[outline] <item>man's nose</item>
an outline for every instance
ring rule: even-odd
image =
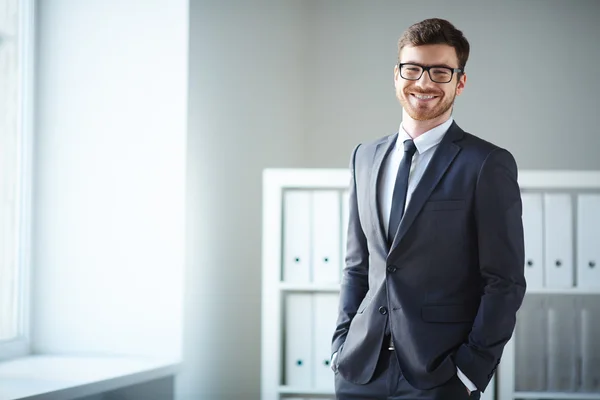
[[[431,85],[435,83],[432,81],[428,70],[423,70],[423,72],[421,76],[416,82],[417,85],[423,87]]]

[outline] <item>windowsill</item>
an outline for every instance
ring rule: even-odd
[[[37,400],[45,400],[89,396],[161,378],[175,375],[179,368],[179,363],[162,360],[134,357],[36,355],[0,362],[0,400],[14,400],[18,399]]]

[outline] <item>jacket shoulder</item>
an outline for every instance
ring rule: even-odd
[[[492,154],[497,155],[503,154],[509,158],[514,159],[512,153],[508,150],[492,142],[488,141],[468,132],[464,132],[464,135],[459,144],[461,147],[461,152],[468,156],[471,161],[478,161],[479,164],[483,164]]]
[[[493,143],[471,133],[465,132],[461,144],[464,149],[472,151],[479,152],[483,154],[488,154],[500,148],[499,146]]]
[[[377,147],[390,141],[393,140],[397,133],[394,133],[387,135],[374,140],[363,142],[359,144],[355,147],[356,157],[361,158],[367,155],[373,155]]]

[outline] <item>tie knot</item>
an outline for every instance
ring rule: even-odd
[[[416,147],[413,141],[413,140],[408,139],[403,142],[404,146],[404,152],[411,156],[415,153],[416,149]]]

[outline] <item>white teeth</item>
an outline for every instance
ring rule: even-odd
[[[427,99],[431,99],[435,97],[436,96],[430,95],[421,95],[415,94],[413,95],[419,99],[425,100]]]

